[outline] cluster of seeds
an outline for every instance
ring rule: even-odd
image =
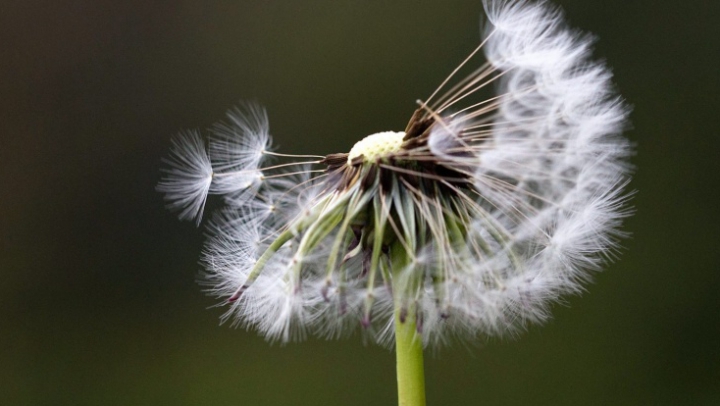
[[[502,334],[548,317],[547,306],[563,294],[578,292],[590,273],[599,269],[616,249],[621,219],[628,215],[622,190],[627,182],[629,145],[621,135],[628,111],[612,90],[608,69],[588,59],[590,39],[566,28],[561,13],[543,3],[488,1],[486,9],[490,23],[483,42],[416,111],[403,132],[382,132],[365,137],[348,152],[324,156],[279,154],[271,151],[268,118],[263,108],[251,103],[229,113],[227,122],[214,126],[207,143],[198,132],[177,137],[168,162],[169,168],[159,188],[183,218],[200,219],[207,194],[223,194],[228,207],[216,214],[208,226],[211,236],[204,250],[205,280],[211,292],[230,303],[226,316],[243,325],[254,327],[270,338],[285,341],[312,333],[335,338],[359,326],[378,342],[391,342],[395,320],[411,318],[424,343],[441,342],[451,336],[474,337],[480,334]],[[470,65],[483,49],[486,61],[461,80],[451,81],[456,73]],[[476,100],[492,83],[497,95]]]

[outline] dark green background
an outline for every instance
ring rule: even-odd
[[[203,233],[191,224],[177,221],[154,190],[171,135],[184,128],[205,128],[241,99],[258,100],[268,107],[272,133],[282,152],[320,154],[347,151],[356,140],[372,132],[403,128],[418,99],[426,96],[479,41],[480,1],[160,1],[4,1],[0,7],[0,389],[0,404],[11,405],[391,405],[395,403],[394,354],[356,337],[340,341],[311,340],[284,346],[268,344],[254,333],[217,325],[221,312],[195,282]],[[554,308],[555,319],[512,340],[488,340],[427,353],[426,369],[429,405],[720,405],[720,211],[718,207],[720,127],[720,1],[567,0],[561,1],[572,25],[597,34],[596,56],[611,64],[619,90],[634,108],[629,138],[637,144],[634,206],[638,213],[625,224],[632,235],[620,260],[598,276],[586,293]]]

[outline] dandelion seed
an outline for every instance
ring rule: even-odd
[[[170,209],[180,211],[179,218],[184,219],[195,219],[199,225],[212,180],[212,167],[206,151],[203,139],[197,132],[187,132],[179,135],[173,139],[170,156],[164,161],[170,168],[163,169],[166,174],[157,186],[157,190],[164,193]]]
[[[420,101],[403,132],[379,132],[359,140],[348,152],[321,156],[296,156],[270,152],[268,117],[262,108],[251,103],[229,113],[229,121],[214,128],[208,149],[196,133],[178,139],[171,152],[169,175],[158,187],[184,218],[200,218],[207,193],[226,195],[227,208],[212,220],[203,259],[211,293],[228,301],[226,319],[258,330],[270,339],[285,341],[310,334],[339,337],[359,327],[381,344],[408,338],[423,345],[438,344],[452,338],[473,339],[480,334],[501,335],[549,318],[548,305],[562,295],[581,291],[581,284],[615,254],[621,220],[629,214],[623,189],[627,185],[629,144],[621,136],[628,110],[614,92],[606,66],[589,59],[591,38],[566,28],[561,11],[542,2],[486,0],[485,4],[489,22],[482,44],[426,100]],[[471,73],[459,80],[460,72],[470,69]],[[411,332],[397,328],[401,325],[411,326]],[[476,62],[484,51],[485,63]],[[483,98],[493,88],[496,94]]]

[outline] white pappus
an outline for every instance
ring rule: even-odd
[[[628,110],[612,87],[610,71],[601,63],[590,60],[592,38],[568,28],[560,11],[544,1],[484,1],[488,22],[481,45],[416,109],[404,131],[375,133],[358,142],[349,152],[322,156],[282,154],[272,151],[266,110],[251,103],[229,112],[227,122],[212,127],[207,142],[197,133],[186,133],[175,138],[165,175],[157,187],[182,218],[200,221],[207,194],[222,194],[227,205],[209,224],[210,237],[204,250],[205,280],[211,293],[228,301],[227,319],[256,329],[268,338],[286,341],[312,334],[335,338],[361,327],[380,343],[392,342],[394,314],[413,318],[425,345],[456,337],[503,334],[548,318],[548,305],[564,294],[580,292],[583,281],[615,255],[622,219],[631,213],[626,204],[630,146],[620,134],[626,125]]]

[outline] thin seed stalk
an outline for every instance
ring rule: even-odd
[[[399,289],[407,289],[414,284],[399,286],[398,280],[402,278],[401,273],[408,262],[407,254],[401,244],[395,243],[391,250],[391,264],[394,275],[394,284],[393,289],[396,296],[394,316],[396,359],[396,368],[398,388],[398,406],[426,406],[423,352],[422,338],[417,331],[417,309],[413,299],[413,295],[408,295]],[[410,302],[406,302],[404,298],[411,297]]]

